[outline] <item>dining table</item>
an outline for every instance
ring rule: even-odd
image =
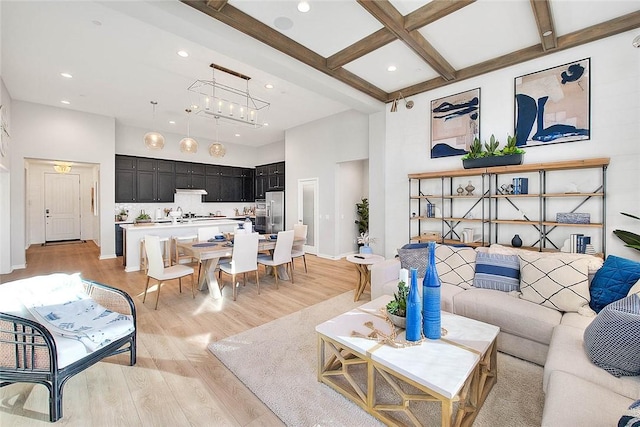
[[[198,285],[198,289],[202,291],[209,289],[209,296],[214,299],[218,299],[222,298],[221,290],[215,274],[218,263],[221,258],[231,257],[233,252],[233,242],[225,238],[220,240],[216,239],[204,242],[180,242],[176,245],[186,253],[202,263],[203,269]],[[258,253],[263,252],[268,252],[272,253],[276,246],[277,238],[271,238],[270,235],[260,235],[258,247]],[[277,267],[278,277],[284,280],[288,280],[289,278],[286,268],[282,265]],[[305,238],[295,238],[293,245],[298,246],[302,245],[307,242]]]

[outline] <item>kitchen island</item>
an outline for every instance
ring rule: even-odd
[[[123,257],[126,272],[140,271],[140,241],[147,235],[155,235],[161,237],[167,237],[171,240],[174,237],[180,237],[197,235],[198,228],[217,226],[222,233],[233,232],[238,224],[243,224],[243,221],[226,219],[194,219],[174,224],[170,222],[154,222],[146,224],[120,224],[120,227],[124,230],[123,237],[124,252]]]

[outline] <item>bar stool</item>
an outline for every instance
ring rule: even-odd
[[[171,265],[171,259],[169,239],[168,237],[160,237],[159,240],[162,246],[163,260],[165,266]],[[148,267],[146,252],[144,246],[144,238],[140,238],[140,269],[146,271]]]
[[[177,245],[182,242],[193,242],[197,241],[198,237],[197,235],[191,235],[187,236],[172,236],[172,242],[171,253],[172,265],[179,264],[182,262],[180,261],[188,259],[190,263],[193,262],[197,262],[197,259],[180,251]]]

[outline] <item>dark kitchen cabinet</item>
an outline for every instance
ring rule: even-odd
[[[203,200],[206,202],[230,202],[253,201],[253,170],[248,168],[243,168],[227,166],[207,165],[205,171],[205,189],[208,193]]]
[[[142,203],[151,202],[173,202],[175,186],[174,181],[174,161],[143,158],[138,158],[136,186],[137,192],[137,201]]]
[[[257,166],[255,170],[255,198],[260,199],[264,198],[267,191],[283,191],[285,188],[285,162],[274,163],[265,165]]]
[[[137,193],[136,186],[137,159],[134,157],[117,155],[115,159],[115,203],[125,203],[136,202]]]
[[[205,165],[203,164],[186,162],[175,162],[175,188],[186,189],[201,189],[205,188]]]

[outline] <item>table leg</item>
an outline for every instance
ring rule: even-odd
[[[213,258],[209,259],[203,260],[203,267],[204,271],[201,277],[198,289],[202,291],[203,290],[209,289],[209,296],[214,299],[218,299],[222,298],[220,288],[216,276],[216,267],[218,263],[219,258]]]
[[[359,275],[358,283],[357,283],[355,291],[354,301],[358,301],[360,297],[364,291],[368,283],[370,283],[370,272],[367,265],[363,264],[355,264]]]

